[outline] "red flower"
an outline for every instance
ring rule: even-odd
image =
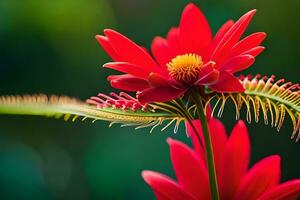
[[[182,14],[179,27],[173,27],[169,32],[166,39],[161,37],[157,37],[153,40],[151,49],[155,60],[150,56],[146,49],[138,45],[118,32],[108,29],[104,30],[105,36],[97,35],[96,38],[103,48],[115,62],[105,64],[104,67],[113,69],[121,72],[125,74],[109,76],[108,79],[113,87],[124,90],[138,92],[138,97],[141,102],[162,102],[177,98],[185,93],[193,86],[207,86],[211,89],[218,92],[243,92],[244,89],[237,78],[233,76],[234,73],[245,69],[252,65],[256,56],[264,50],[264,47],[259,46],[266,36],[264,32],[258,32],[250,35],[241,40],[240,39],[256,11],[252,10],[244,15],[235,23],[231,20],[225,23],[218,31],[214,37],[208,22],[202,12],[194,4],[190,3],[185,8]]]
[[[295,200],[300,194],[300,179],[292,180],[279,185],[280,175],[280,157],[276,155],[270,156],[261,160],[250,169],[248,171],[248,166],[250,158],[250,144],[247,129],[244,123],[241,121],[235,126],[229,138],[227,138],[225,130],[221,122],[213,118],[209,123],[216,166],[217,177],[219,186],[220,198],[225,200]],[[204,151],[200,145],[192,129],[188,126],[188,134],[191,135],[194,150],[180,142],[169,138],[167,141],[170,146],[170,150],[171,158],[177,179],[177,182],[162,174],[150,171],[143,171],[142,175],[144,180],[151,186],[158,200],[210,200],[210,194],[208,172]],[[200,123],[195,120],[194,124],[201,133]]]

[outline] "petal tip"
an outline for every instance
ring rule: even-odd
[[[250,14],[255,14],[257,11],[257,9],[253,9],[248,12]]]
[[[112,29],[104,29],[103,33],[104,31],[104,34],[110,33],[115,32],[117,32]]]
[[[168,145],[172,145],[172,142],[173,144],[175,140],[170,137],[168,137],[166,141],[167,141]]]

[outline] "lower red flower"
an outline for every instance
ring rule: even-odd
[[[211,119],[209,124],[215,160],[220,197],[223,200],[296,200],[300,195],[300,179],[293,180],[280,184],[280,157],[277,155],[270,156],[261,160],[248,170],[250,155],[250,143],[246,126],[242,121],[238,122],[228,139],[222,123],[215,119]],[[170,146],[170,153],[173,166],[177,178],[177,182],[162,174],[151,171],[142,171],[143,179],[151,186],[158,200],[210,200],[210,192],[207,165],[206,167],[205,151],[197,139],[191,127],[187,124],[187,129],[188,133],[191,137],[194,149],[192,149],[186,145],[178,141],[169,138],[167,141]],[[193,122],[197,129],[201,133],[201,127],[198,121]]]

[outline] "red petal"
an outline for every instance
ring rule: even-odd
[[[226,145],[225,155],[223,168],[222,175],[222,186],[220,190],[222,199],[233,199],[235,192],[239,185],[240,181],[247,171],[250,159],[250,143],[246,126],[243,121],[239,121],[234,128]]]
[[[218,80],[219,76],[219,71],[214,68],[215,63],[213,62],[208,62],[207,64],[202,67],[200,71],[198,80],[194,83],[197,85],[209,85],[214,83]]]
[[[212,52],[215,48],[219,43],[224,36],[231,27],[233,26],[234,22],[233,20],[230,20],[228,21],[221,26],[221,27],[216,34],[213,40],[212,47]]]
[[[111,46],[109,43],[108,38],[104,36],[100,35],[96,35],[96,39],[102,47],[111,58],[115,61],[119,61],[120,59],[120,58],[115,51]]]
[[[280,157],[275,155],[276,156],[270,156],[262,160],[252,167],[252,168],[246,175],[241,182],[239,188],[235,197],[236,200],[244,199],[251,200],[256,200],[265,192],[278,184],[280,177]]]
[[[155,37],[152,43],[151,49],[154,56],[158,62],[162,67],[162,68],[166,68],[166,64],[171,61],[172,58],[176,57],[176,56],[178,53],[172,48],[167,40],[161,37]]]
[[[138,99],[141,103],[160,102],[164,102],[169,101],[175,99],[179,97],[185,93],[187,89],[179,89],[172,86],[166,86],[164,87],[155,87],[146,89],[138,93]]]
[[[160,70],[158,66],[149,54],[141,47],[126,37],[119,33],[113,30],[107,29],[104,32],[107,37],[109,40],[110,44],[117,53],[122,59],[122,61],[131,63],[140,66],[149,70],[153,72],[159,72]]]
[[[184,53],[198,53],[198,54],[203,56],[204,52],[203,51],[210,43],[212,39],[212,35],[210,27],[204,15],[197,6],[196,7],[193,3],[189,3],[185,8],[182,14],[180,22],[180,41],[181,47]]]
[[[195,132],[193,128],[190,124],[191,123],[185,122],[187,135],[190,137],[191,137],[192,143],[195,150],[195,151],[199,157],[200,158],[204,161],[206,160],[206,158],[204,150],[202,144],[204,144],[204,141],[202,133],[202,128],[201,124],[199,120],[193,120],[192,123],[195,128],[197,132],[197,133]],[[198,138],[198,135],[201,141],[201,144]]]
[[[174,170],[179,183],[183,188],[198,199],[205,199],[210,200],[210,193],[208,176],[207,169],[204,162],[197,156],[195,152],[191,150],[188,146],[178,141],[168,138],[168,143],[170,146],[170,150],[171,158]]]
[[[212,56],[211,60],[216,62],[218,67],[219,66],[223,64],[222,63],[226,58],[229,54],[232,48],[238,41],[244,32],[253,16],[255,14],[256,10],[252,10],[247,13],[240,18],[230,29],[224,36],[217,47],[216,48]]]
[[[138,91],[145,90],[143,89],[149,88],[149,86],[148,82],[144,80],[128,74],[124,74],[126,75],[117,75],[109,76],[108,79],[109,80],[112,87],[123,90],[130,91],[134,91],[132,92]]]
[[[233,73],[247,69],[250,66],[254,63],[255,59],[253,56],[249,55],[242,55],[231,58],[226,64],[225,64],[219,68],[221,72],[222,71],[226,71],[232,73]]]
[[[226,142],[227,140],[225,128],[221,122],[213,118],[209,121],[209,126],[211,138],[211,140],[213,147],[214,157],[216,168],[218,180],[219,183],[221,183],[220,178],[222,168],[224,159],[224,155]],[[203,135],[202,128],[201,124],[199,120],[195,120],[194,119],[193,124],[197,131],[199,135],[202,144],[200,144],[200,142],[196,134],[192,128],[188,123],[187,124],[186,122],[188,135],[191,136],[192,142],[195,149],[195,150],[201,159],[206,162],[205,150],[204,152],[202,145],[203,144],[204,146],[204,140]]]
[[[162,174],[156,172],[148,171],[143,171],[142,174],[143,179],[145,180],[147,184],[149,184],[151,188],[155,191],[156,194],[159,194],[157,199],[162,199],[158,197],[164,197],[163,199],[174,200],[196,200],[194,197],[187,192],[182,189],[177,183],[170,178]]]
[[[258,33],[254,33],[246,37],[235,45],[232,50],[232,52],[231,56],[236,56],[242,54],[247,51],[251,49],[256,47],[261,44],[266,37],[266,34],[263,32],[256,32]]]
[[[179,35],[180,31],[178,27],[174,27],[170,29],[167,35],[167,39],[170,45],[176,49],[178,50],[180,49],[179,38],[180,36]]]
[[[219,120],[215,119],[211,119],[209,122],[209,128],[211,137],[212,147],[213,145],[214,158],[215,162],[216,170],[219,186],[219,188],[222,188],[221,171],[222,171],[225,153],[227,138],[225,129],[223,125]]]
[[[254,48],[253,48],[245,52],[243,52],[243,55],[250,55],[254,57],[255,57],[261,53],[265,48],[266,47],[259,46]]]
[[[171,83],[169,81],[159,74],[153,73],[151,73],[148,77],[149,84],[153,87],[172,87]]]
[[[243,86],[238,79],[231,74],[225,71],[224,71],[220,73],[219,81],[215,84],[209,86],[209,88],[215,91],[220,92],[244,92],[244,90],[245,90]]]
[[[273,188],[264,194],[258,199],[260,200],[296,200],[299,196],[300,198],[300,179],[295,179],[297,180],[292,180],[279,185]]]
[[[219,71],[214,69],[214,70],[204,76],[201,77],[203,78],[197,79],[199,80],[195,83],[198,85],[210,85],[216,83],[219,77],[220,72]]]
[[[122,62],[111,62],[103,65],[103,67],[113,69],[121,72],[130,74],[137,77],[144,79],[147,79],[150,72],[147,71],[147,70],[140,68],[140,67],[130,63]]]

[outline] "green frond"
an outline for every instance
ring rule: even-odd
[[[243,106],[246,108],[246,118],[249,123],[254,119],[258,123],[261,114],[262,114],[265,124],[271,124],[272,127],[276,127],[278,131],[280,130],[286,117],[289,116],[293,125],[293,133],[291,137],[292,139],[296,137],[297,142],[300,138],[300,93],[298,84],[293,84],[290,82],[286,82],[282,79],[275,82],[274,77],[269,78],[265,77],[261,78],[259,74],[253,78],[249,76],[245,77],[241,77],[240,81],[243,85],[245,89],[245,93],[216,93],[212,96],[210,98],[207,104],[214,102],[213,107],[213,112],[219,117],[221,117],[224,108],[227,102],[231,101],[235,107],[236,113],[236,119],[240,119],[240,112]]]
[[[79,119],[83,120],[90,119],[94,122],[98,120],[102,120],[111,122],[111,125],[119,122],[123,126],[135,126],[136,129],[148,127],[152,127],[151,131],[156,127],[165,124],[162,130],[173,123],[175,123],[174,131],[176,131],[180,122],[185,119],[176,113],[166,109],[159,109],[159,107],[153,107],[149,104],[149,109],[145,110],[143,109],[133,110],[121,108],[116,108],[112,106],[99,107],[79,100],[78,99],[65,96],[54,96],[56,95],[49,96],[40,94],[38,95],[10,96],[0,96],[0,114],[27,115],[45,116],[48,117],[62,118],[66,121],[70,120],[73,121]]]

